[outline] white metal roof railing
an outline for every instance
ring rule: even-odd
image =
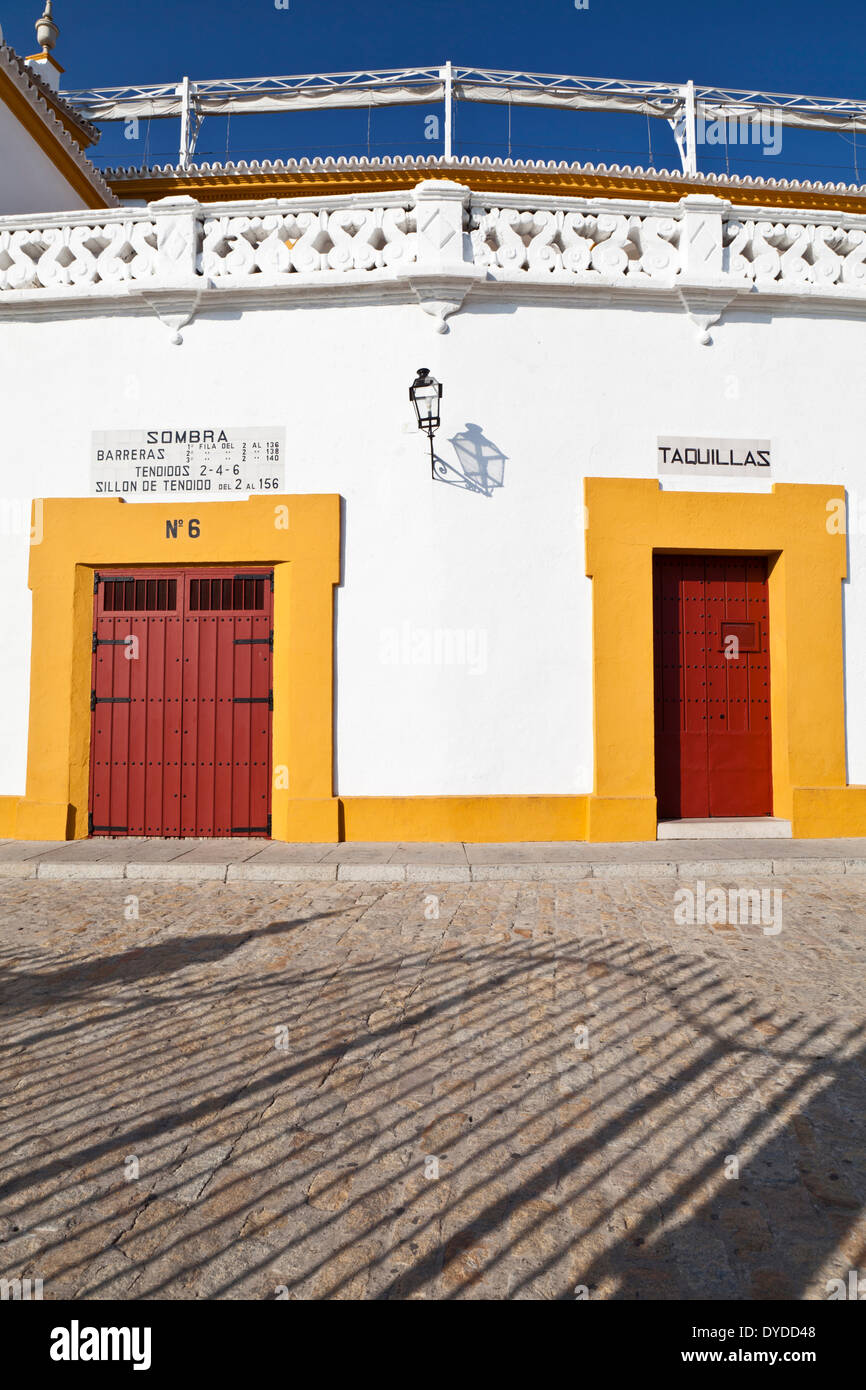
[[[697,172],[697,119],[771,121],[783,126],[829,131],[866,131],[866,100],[704,86],[688,81],[681,84],[464,67],[448,62],[440,66],[252,78],[192,80],[152,85],[130,85],[63,92],[64,98],[85,118],[94,121],[181,117],[180,165],[187,168],[202,120],[206,115],[253,114],[348,107],[445,103],[444,155],[451,159],[451,110],[453,101],[554,107],[571,110],[637,114],[668,121],[675,134],[685,174]]]
[[[294,92],[329,93],[343,90],[407,84],[422,86],[441,84],[441,67],[409,68],[249,78],[228,78],[197,80],[194,85],[201,98],[239,97],[248,94],[286,95]],[[77,106],[143,99],[168,99],[176,97],[179,83],[172,81],[164,84],[130,85],[86,89],[64,94]],[[172,111],[165,114],[177,114],[178,108],[175,100]]]

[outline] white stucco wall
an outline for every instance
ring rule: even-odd
[[[87,206],[27,131],[7,107],[0,103],[0,159],[0,215],[65,211],[81,209]]]
[[[180,347],[151,313],[0,322],[0,378],[5,398],[0,463],[8,515],[0,558],[3,675],[0,693],[0,794],[24,791],[30,608],[26,584],[27,538],[12,522],[14,497],[89,494],[90,430],[185,426],[286,426],[288,448],[286,492],[339,492],[345,499],[345,565],[336,608],[336,791],[345,795],[572,793],[592,788],[591,584],[584,574],[582,482],[585,474],[654,477],[658,434],[771,438],[774,481],[840,483],[851,494],[850,581],[844,586],[849,780],[866,783],[866,505],[861,442],[866,434],[866,331],[859,320],[797,313],[732,314],[713,330],[713,346],[699,346],[686,316],[677,310],[572,301],[572,305],[518,302],[504,291],[496,300],[470,300],[439,336],[416,304],[353,304],[203,313],[186,330]],[[437,453],[454,462],[450,438],[473,423],[506,455],[503,486],[488,497],[431,479],[426,440],[414,427],[406,389],[420,363],[445,383]],[[422,640],[446,629],[466,645],[463,665],[415,664]]]

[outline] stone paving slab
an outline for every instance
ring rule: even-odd
[[[152,839],[133,837],[103,838],[98,837],[52,845],[51,850],[39,856],[41,863],[55,863],[72,864],[88,862],[101,863],[123,863],[129,860],[145,862],[169,862],[189,852],[190,841],[179,839]]]
[[[781,893],[778,934],[734,920],[676,920],[678,881],[666,875],[388,885],[353,882],[183,884],[6,880],[0,883],[0,1278],[42,1278],[45,1299],[375,1299],[818,1300],[862,1263],[866,1242],[866,875],[792,872],[753,881],[756,888]]]
[[[419,865],[426,864],[468,866],[467,846],[461,842],[445,842],[441,843],[425,842],[404,842],[395,846],[393,853],[389,856],[389,862],[401,862]]]
[[[57,848],[57,842],[47,841],[32,841],[5,840],[0,843],[0,864],[10,862],[15,863],[27,859],[37,858],[52,851]],[[79,845],[84,842],[72,842]]]
[[[198,841],[191,847],[187,841],[181,841],[182,851],[172,862],[178,865],[185,864],[218,864],[255,862],[264,846],[272,842],[266,840],[243,837],[238,837],[230,840],[217,840],[211,839]]]
[[[342,864],[361,864],[376,863],[387,864],[398,848],[397,843],[377,842],[349,842],[331,845],[323,857],[323,862],[332,862]]]
[[[260,864],[280,863],[285,865],[319,863],[334,846],[330,843],[287,843],[261,840],[257,842],[258,847],[245,862]]]

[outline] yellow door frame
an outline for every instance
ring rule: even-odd
[[[833,485],[775,484],[769,494],[662,491],[655,479],[585,479],[586,569],[593,586],[594,712],[595,780],[588,810],[589,841],[656,839],[654,724],[652,560],[654,552],[757,554],[772,556],[769,572],[772,749],[774,815],[791,820],[795,837],[866,835],[866,788],[846,785],[843,625],[841,584],[846,571],[844,489]]]
[[[239,501],[127,504],[120,498],[43,499],[41,539],[31,547],[29,582],[33,597],[31,677],[26,792],[16,806],[14,833],[19,839],[56,840],[86,837],[89,787],[91,654],[94,571],[111,566],[274,565],[274,664],[272,838],[279,840],[338,841],[339,803],[333,792],[333,588],[340,580],[340,499],[338,495],[256,496]],[[172,537],[168,522],[177,523]]]

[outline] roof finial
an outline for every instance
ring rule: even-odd
[[[60,30],[53,19],[52,10],[52,0],[45,0],[44,12],[35,24],[37,42],[41,45],[43,54],[48,54],[54,47]]]

